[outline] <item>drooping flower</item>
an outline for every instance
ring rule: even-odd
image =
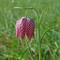
[[[25,33],[29,39],[29,41],[32,37],[32,35],[34,39],[34,29],[35,25],[33,19],[31,18],[21,17],[23,18],[18,19],[16,23],[16,36],[17,38],[19,34],[21,36],[19,37],[23,40],[25,36]]]

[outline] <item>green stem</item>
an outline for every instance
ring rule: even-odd
[[[39,36],[38,34],[39,38],[39,60],[41,60],[41,49],[40,38],[40,27],[38,23],[38,32]]]
[[[26,18],[27,16],[27,12],[28,14],[29,9],[28,9],[25,14]]]
[[[34,9],[37,15],[37,19],[38,25],[38,32],[39,44],[39,60],[41,60],[41,49],[40,38],[40,28],[39,17],[37,11]]]
[[[38,26],[38,30],[39,42],[39,60],[41,60],[41,45],[40,42],[41,44],[40,39],[40,28],[39,17],[37,12],[36,9],[32,8],[31,9],[32,9],[36,12],[37,18]],[[28,12],[30,10],[29,8],[29,10],[25,11]],[[27,15],[27,13],[25,14]]]

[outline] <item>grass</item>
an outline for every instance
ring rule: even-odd
[[[25,16],[25,11],[27,10],[20,10],[16,9],[11,11],[12,12],[7,12],[12,8],[17,6],[20,7],[34,7],[38,12],[38,13],[42,14],[41,13],[43,10],[44,9],[48,6],[52,7],[51,8],[49,12],[43,16],[42,15],[41,25],[41,29],[40,27],[41,31],[41,37],[43,33],[49,28],[54,26],[58,26],[58,28],[55,28],[46,33],[46,34],[43,39],[42,42],[42,48],[41,46],[42,50],[42,60],[59,60],[60,58],[60,46],[59,48],[60,44],[60,26],[59,28],[60,24],[60,1],[58,0],[45,0],[47,1],[43,0],[25,0],[27,1],[23,0],[2,0],[2,1],[0,0],[0,60],[8,60],[9,56],[11,58],[9,59],[16,60],[32,60],[31,57],[31,56],[27,47],[25,39],[22,41],[21,42],[20,36],[17,40],[16,38],[15,31],[15,27],[17,19],[23,17],[21,16]],[[38,45],[39,41],[38,43],[38,37],[37,26],[37,22],[35,14],[34,15],[32,9],[30,12],[29,10],[28,17],[29,17],[33,18],[35,22],[35,39],[32,38],[30,42],[29,40],[29,45],[34,56],[35,60],[38,60],[38,53],[39,55],[38,49],[39,51]]]

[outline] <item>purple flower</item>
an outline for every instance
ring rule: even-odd
[[[32,35],[34,39],[34,29],[35,25],[33,19],[31,18],[21,17],[23,18],[18,19],[16,23],[16,36],[17,38],[19,34],[21,36],[19,37],[23,40],[25,36],[25,33],[29,39],[29,41],[32,37]]]

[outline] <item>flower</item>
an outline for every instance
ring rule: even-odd
[[[19,18],[16,23],[16,37],[17,39],[19,34],[21,36],[19,37],[23,40],[25,36],[25,33],[29,39],[29,41],[32,37],[32,35],[34,39],[34,29],[35,25],[33,19],[31,18],[21,17],[23,18]]]

